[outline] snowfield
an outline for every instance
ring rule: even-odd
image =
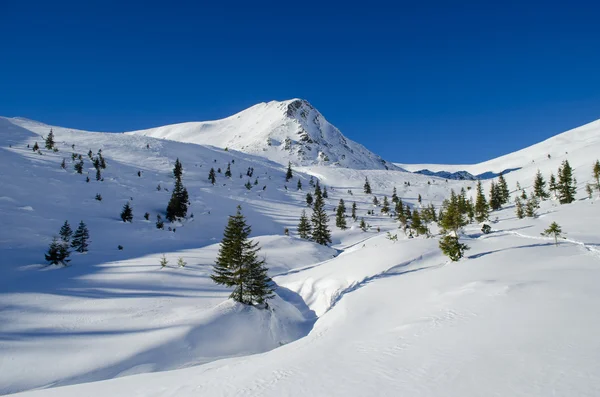
[[[477,182],[448,180],[406,172],[381,160],[345,138],[304,100],[264,103],[221,121],[170,126],[128,134],[94,133],[53,126],[59,152],[43,149],[43,138],[52,127],[29,120],[0,118],[0,216],[4,224],[0,231],[0,393],[28,396],[455,396],[600,396],[600,231],[600,201],[588,198],[583,187],[592,181],[592,167],[599,152],[600,122],[592,123],[523,150],[464,170],[475,174],[520,168],[505,175],[514,198],[517,181],[529,194],[537,168],[547,177],[568,157],[578,181],[577,202],[566,205],[544,200],[536,218],[516,219],[513,202],[492,213],[492,234],[482,234],[480,224],[466,226],[462,240],[471,248],[460,262],[451,262],[438,250],[438,236],[408,238],[389,215],[381,214],[361,188],[366,176],[379,200],[396,188],[402,201],[418,208],[417,196],[438,208],[451,191],[465,187],[472,196]],[[241,305],[228,299],[229,291],[209,279],[225,224],[240,203],[277,288],[270,311]],[[328,247],[297,238],[296,229],[302,209],[311,212],[305,201],[311,176],[329,189],[326,204],[334,244]],[[43,254],[65,219],[74,227],[83,219],[90,231],[90,251],[85,254],[73,253],[68,267],[47,266]],[[188,220],[156,229],[156,214],[163,215],[174,183],[172,170],[176,157],[184,164],[183,182],[191,196]],[[312,133],[326,132],[309,156],[283,150],[273,141],[296,134],[300,127],[316,142]],[[334,209],[340,199],[358,205],[358,215],[372,226],[364,233],[351,218],[345,232],[335,227]],[[87,152],[100,150],[108,163],[99,182]],[[539,234],[556,220],[566,233],[559,245]],[[133,206],[134,222],[124,224],[118,216],[126,201]],[[73,171],[72,152],[83,154],[84,174]],[[214,186],[207,180],[210,167],[221,168]],[[288,160],[293,164],[294,178],[286,184],[285,173]],[[42,148],[42,156],[29,149],[36,141]],[[170,263],[162,270],[159,262],[163,253]],[[386,238],[386,232],[399,235],[397,243]],[[318,159],[317,146],[330,160]],[[222,175],[229,163],[233,177]],[[267,137],[274,140],[263,150]],[[187,266],[176,266],[179,257]],[[308,124],[301,124],[303,110]],[[321,125],[312,132],[307,125]],[[66,171],[59,165],[66,158]]]

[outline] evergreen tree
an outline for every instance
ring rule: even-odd
[[[593,170],[593,176],[596,181],[596,188],[599,192],[600,190],[600,161],[598,160],[597,160],[594,165]]]
[[[309,186],[314,187],[315,185],[314,181],[314,177],[312,176],[311,175],[309,182]]]
[[[46,149],[51,150],[53,149],[55,144],[54,139],[54,135],[52,129],[51,129],[45,140],[45,145]]]
[[[291,178],[292,180],[293,174],[291,166],[291,162],[288,162],[288,166],[286,174],[286,182],[288,182]]]
[[[566,160],[563,162],[559,172],[557,188],[559,201],[562,204],[567,204],[575,201],[576,185],[572,173],[572,169],[568,161]]]
[[[83,166],[84,164],[82,160],[78,161],[80,162],[75,163],[74,167],[75,171],[79,174],[82,174],[83,170]]]
[[[458,237],[451,235],[445,235],[439,242],[439,246],[443,253],[447,256],[453,261],[458,261],[464,256],[464,252],[470,248],[465,244],[460,243]]]
[[[367,194],[371,194],[372,192],[371,187],[369,181],[367,177],[365,177],[364,189],[364,193]]]
[[[80,220],[80,223],[74,234],[72,239],[71,246],[77,252],[83,253],[88,251],[89,242],[89,232],[84,222]]]
[[[379,202],[376,196],[374,196],[373,199],[373,204],[374,206],[378,206],[379,204]]]
[[[132,222],[133,216],[132,208],[131,207],[129,202],[127,202],[124,206],[120,216],[124,223],[125,222]]]
[[[549,190],[550,192],[553,196],[554,197],[556,196],[557,186],[555,177],[553,173],[552,172],[549,181]]]
[[[106,162],[104,158],[101,153],[101,149],[100,151],[99,149],[98,156],[100,163],[100,168],[105,169],[106,169]]]
[[[593,190],[592,185],[588,184],[586,186],[586,192],[588,195],[589,199],[592,199],[593,195]]]
[[[66,161],[63,157],[61,164],[61,168],[63,169],[66,169]]]
[[[539,207],[539,200],[535,195],[531,195],[531,196],[527,201],[525,205],[525,214],[527,217],[531,217],[535,218],[537,216],[536,212]]]
[[[364,219],[365,218],[361,218],[360,224],[359,226],[363,232],[366,232],[368,229],[368,227]]]
[[[481,181],[478,181],[477,188],[476,199],[474,211],[475,218],[477,222],[481,223],[488,219],[489,215],[489,206],[486,200],[486,198],[483,192],[483,189]]]
[[[326,245],[331,242],[331,235],[328,226],[329,219],[324,209],[324,201],[318,183],[315,189],[315,198],[313,206],[313,213],[311,218],[312,226],[312,240],[321,245]]]
[[[305,239],[310,239],[311,235],[311,225],[305,211],[303,209],[298,227],[298,233],[300,238]]]
[[[64,243],[69,243],[73,232],[68,222],[66,220],[60,230],[59,234],[61,238]]]
[[[503,173],[500,173],[497,186],[498,192],[500,199],[500,206],[509,202],[510,194],[506,181],[503,175]]]
[[[168,263],[168,261],[165,255],[163,254],[160,260],[161,269],[166,267]]]
[[[100,194],[96,194],[95,199],[98,201],[102,201],[102,196]]]
[[[347,225],[345,217],[345,210],[346,212],[345,204],[343,200],[344,199],[340,199],[339,204],[336,211],[336,226],[343,230],[347,229]]]
[[[516,215],[518,219],[522,219],[525,217],[525,213],[523,205],[520,197],[517,196],[515,199],[516,213]]]
[[[91,149],[88,151],[88,157],[91,159],[89,160],[93,160],[93,153]]]
[[[96,179],[97,181],[101,181],[102,177],[101,175],[100,168],[97,168],[96,171]]]
[[[63,242],[59,241],[58,237],[54,237],[51,243],[45,256],[45,260],[49,262],[49,264],[58,265],[60,264],[65,265],[70,261],[68,258],[70,254],[68,250],[68,246]]]
[[[249,180],[248,180],[246,184],[243,186],[245,186],[247,190],[251,190],[252,186],[252,185]]]
[[[438,222],[444,233],[454,232],[455,237],[459,235],[459,230],[467,224],[467,220],[465,218],[465,214],[460,211],[459,198],[453,190],[451,190],[451,195],[449,200],[445,200],[443,204],[443,215]]]
[[[98,157],[97,157],[93,159],[93,165],[96,170],[99,170],[101,167],[100,161]],[[91,149],[90,152],[91,154]]]
[[[351,215],[354,221],[356,221],[357,217],[356,213],[357,207],[356,202],[353,202],[351,209]]]
[[[208,180],[210,181],[212,185],[214,185],[216,181],[216,176],[214,168],[211,167],[210,171],[209,172]]]
[[[171,198],[168,204],[166,212],[166,219],[172,222],[178,219],[183,218],[187,215],[187,212],[189,201],[188,193],[180,178],[176,179],[174,188],[172,192]]]
[[[311,206],[313,202],[313,197],[309,191],[306,195],[306,202],[308,206]]]
[[[322,194],[323,198],[328,198],[328,194],[326,186],[324,186]]]
[[[420,206],[422,203],[422,198],[420,194],[418,194],[418,202]]]
[[[562,229],[556,222],[552,222],[552,224],[548,227],[550,228],[545,229],[543,233],[540,234],[543,236],[553,236],[555,240],[555,245],[558,246],[558,237],[562,237]]]
[[[538,168],[534,182],[534,196],[542,200],[545,200],[549,198],[549,194],[545,191],[545,187],[546,183],[539,169]]]
[[[502,201],[501,193],[498,185],[492,181],[490,188],[490,206],[492,210],[496,210],[501,209]]]
[[[160,214],[157,214],[156,227],[158,229],[163,229],[164,227],[164,222]]]
[[[522,190],[521,199],[526,200],[528,199],[528,197],[526,193],[525,189]]]
[[[37,142],[35,142],[33,148],[32,146],[32,151],[35,152],[37,152],[39,150],[39,146]]]
[[[221,243],[218,255],[211,278],[215,283],[235,288],[229,297],[245,305],[262,304],[272,297],[273,288],[271,279],[267,276],[267,269],[263,260],[258,259],[259,244],[248,239],[251,229],[241,212],[242,207],[238,206],[236,215],[230,216],[224,232],[224,237]]]
[[[179,257],[177,263],[179,267],[185,267],[187,264],[182,257]]]
[[[302,184],[300,179],[298,179],[297,188],[297,190],[302,190]]]
[[[397,190],[395,186],[394,185],[393,192],[391,198],[392,201],[395,205],[398,201]]]
[[[174,177],[177,180],[181,179],[183,171],[182,165],[178,158],[177,158],[175,163],[173,171]]]
[[[427,226],[422,223],[421,218],[419,211],[415,209],[412,214],[411,228],[415,231],[417,235],[427,234]]]
[[[385,214],[389,213],[390,207],[389,208],[389,203],[387,197],[388,196],[384,196],[383,202],[381,210],[381,212]]]
[[[224,174],[225,177],[231,178],[232,175],[231,170],[231,163],[228,163],[227,168]]]

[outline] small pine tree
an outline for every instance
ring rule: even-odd
[[[168,262],[168,261],[165,255],[163,254],[161,258],[159,264],[160,262],[161,268],[165,268],[167,266]]]
[[[252,185],[249,180],[248,180],[244,186],[245,186],[247,190],[251,190],[252,186]]]
[[[591,184],[587,184],[586,187],[586,193],[588,194],[588,198],[591,199],[592,199],[593,193],[593,189]]]
[[[106,169],[106,162],[104,158],[101,153],[101,149],[100,151],[99,149],[98,156],[100,163],[100,168],[105,169]]]
[[[35,152],[37,152],[39,150],[39,146],[37,142],[35,142],[33,148],[32,146],[32,151]]]
[[[102,179],[102,177],[101,173],[100,168],[97,168],[96,171],[96,179],[97,181],[101,181]]]
[[[318,183],[315,189],[315,198],[313,206],[313,213],[311,218],[312,226],[312,240],[321,245],[326,245],[331,242],[331,235],[328,226],[329,219],[324,209],[324,201]]]
[[[91,161],[93,158],[93,153],[91,149],[87,152],[89,153],[87,154]],[[99,161],[98,159],[98,163],[99,165]]]
[[[342,198],[340,201],[336,211],[336,226],[343,230],[347,229],[347,225],[345,217],[345,210],[346,212],[345,204]]]
[[[361,218],[360,224],[359,226],[363,232],[366,232],[368,229],[368,227],[364,219],[365,218]]]
[[[124,206],[120,215],[123,222],[132,222],[133,216],[132,208],[129,202],[127,202]]]
[[[313,202],[313,197],[311,193],[310,192],[306,194],[306,200],[307,206],[311,206]]]
[[[458,261],[464,256],[464,252],[470,248],[467,245],[460,243],[458,237],[450,235],[445,235],[439,242],[439,246],[443,253],[451,259],[451,261]]]
[[[177,261],[178,266],[181,267],[185,267],[187,264],[182,257],[179,257]]]
[[[379,201],[375,195],[373,198],[373,204],[374,206],[378,206],[379,205]]]
[[[536,212],[539,207],[539,200],[536,195],[531,195],[531,196],[527,201],[525,205],[525,215],[528,217],[533,217],[533,218],[537,217],[537,213]]]
[[[357,216],[356,212],[357,208],[356,202],[353,202],[351,209],[351,215],[354,221],[356,221],[357,217]]]
[[[235,216],[230,216],[224,234],[211,278],[215,283],[235,288],[229,297],[243,304],[251,305],[255,303],[262,304],[272,297],[273,288],[271,279],[267,276],[267,269],[263,260],[257,259],[257,254],[260,249],[257,244],[248,239],[252,229],[247,225],[244,217],[241,213],[241,208],[239,205]]]
[[[305,239],[310,239],[311,235],[311,225],[307,216],[305,210],[303,210],[301,215],[300,220],[298,227],[298,233],[300,238]]]
[[[297,188],[297,190],[302,190],[302,184],[300,179],[298,179]]]
[[[69,243],[72,235],[73,235],[73,232],[68,222],[69,221],[65,221],[59,232],[59,234],[61,238],[64,243]]]
[[[390,210],[389,203],[387,196],[384,196],[383,202],[381,210],[381,213],[388,214]]]
[[[157,214],[156,227],[158,229],[163,229],[164,227],[164,222],[160,214]]]
[[[490,188],[490,206],[492,210],[497,210],[501,208],[502,204],[502,200],[501,193],[497,184],[492,181]]]
[[[555,240],[555,245],[558,246],[558,237],[562,237],[562,229],[556,222],[552,222],[552,224],[548,227],[550,228],[545,229],[543,233],[540,234],[543,236],[553,236]]]
[[[214,168],[211,168],[209,172],[208,180],[210,181],[212,185],[214,185],[216,181],[216,176]]]
[[[50,264],[57,265],[61,264],[66,265],[70,261],[68,258],[70,254],[68,250],[67,244],[61,241],[55,236],[52,241],[45,256],[46,261]]]
[[[83,170],[83,166],[84,166],[83,160],[81,160],[73,165],[75,170],[78,174],[82,174]]]
[[[481,223],[488,219],[489,215],[489,207],[484,194],[482,185],[481,181],[478,181],[477,188],[476,199],[474,211],[475,218],[477,222]]]
[[[522,219],[525,217],[525,213],[523,205],[520,197],[517,196],[515,199],[516,215],[518,219]]]
[[[397,190],[395,186],[394,185],[393,192],[391,197],[391,201],[395,204],[397,203],[399,199],[397,195]]]
[[[71,246],[76,251],[80,253],[88,252],[89,240],[89,232],[84,222],[80,220],[80,223],[74,234],[72,239]]]
[[[546,192],[545,187],[546,183],[539,169],[538,168],[534,182],[534,196],[538,198],[543,201],[549,198],[549,194]]]
[[[314,177],[312,176],[311,175],[309,182],[309,186],[311,187],[315,187]]]
[[[144,219],[147,220],[149,220],[149,217],[150,215],[147,211],[144,215]]]
[[[498,180],[498,186],[497,184],[498,193],[500,200],[500,206],[509,202],[510,195],[507,183],[503,175],[503,173],[500,173]]]
[[[45,145],[46,149],[51,150],[53,149],[55,144],[54,139],[54,135],[52,129],[51,129],[45,140]]]
[[[172,192],[171,198],[168,204],[166,212],[166,219],[172,222],[178,219],[185,218],[188,209],[189,199],[188,193],[182,182],[180,178],[176,179],[174,188]]]
[[[521,199],[526,200],[528,199],[528,197],[526,193],[525,189],[523,189],[521,195]]]
[[[286,182],[288,182],[291,178],[292,180],[293,174],[291,166],[291,162],[288,162],[288,166],[286,174]]]
[[[323,188],[323,192],[322,194],[323,198],[328,198],[328,194],[326,186]]]
[[[231,163],[228,163],[227,168],[224,174],[225,177],[230,178],[231,178],[232,175],[231,170]]]
[[[372,192],[371,187],[369,181],[367,177],[365,177],[365,182],[363,188],[365,194],[371,194]]]
[[[66,169],[66,162],[65,158],[63,158],[61,163],[61,167],[62,169]]]
[[[566,159],[559,170],[557,187],[559,200],[560,204],[567,204],[575,201],[576,183],[573,177],[572,173],[572,169],[568,161]]]
[[[554,196],[554,198],[556,197],[556,193],[557,189],[556,179],[553,173],[551,173],[549,181],[549,189],[550,193]]]
[[[100,194],[96,194],[95,199],[98,201],[102,201],[102,196]]]
[[[600,190],[600,161],[598,160],[597,160],[594,165],[593,170],[593,176],[596,181],[596,188],[599,192]]]
[[[420,235],[427,234],[427,226],[422,223],[421,218],[419,211],[415,209],[412,214],[411,227],[416,232],[417,236]]]
[[[422,198],[420,194],[418,194],[418,200],[417,200],[420,206],[422,203]]]

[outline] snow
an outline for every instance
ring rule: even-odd
[[[451,189],[474,188],[475,181],[456,181],[386,169],[364,153],[336,166],[315,158],[298,159],[295,152],[262,150],[263,140],[295,133],[298,123],[278,136],[271,127],[287,118],[287,106],[293,103],[292,120],[304,109],[310,116],[319,113],[302,100],[261,104],[221,121],[156,128],[152,133],[108,134],[53,127],[59,152],[36,154],[25,146],[39,143],[51,127],[31,120],[0,118],[0,216],[4,222],[0,232],[0,394],[23,392],[23,396],[243,396],[362,396],[366,395],[471,396],[487,395],[540,396],[556,395],[591,396],[600,395],[600,313],[598,309],[600,272],[600,203],[585,198],[582,186],[591,181],[591,169],[597,155],[598,122],[565,133],[549,141],[468,170],[473,173],[498,172],[503,167],[520,169],[505,175],[513,192],[516,181],[529,190],[538,167],[546,176],[568,157],[579,183],[578,201],[562,206],[553,201],[542,202],[538,218],[515,219],[513,204],[493,213],[492,234],[484,235],[475,223],[465,228],[462,239],[470,248],[463,260],[452,264],[440,253],[437,238],[408,238],[388,215],[365,215],[372,208],[372,196],[361,193],[366,176],[378,198],[390,196],[395,186],[402,201],[418,208],[417,197],[438,207]],[[229,291],[209,279],[225,223],[240,203],[278,288],[268,311],[228,301]],[[328,188],[327,210],[333,235],[332,247],[324,247],[295,237],[311,174]],[[72,255],[69,267],[46,266],[42,254],[66,218],[74,226],[83,219],[91,232],[90,252]],[[154,227],[155,214],[164,212],[170,193],[155,187],[173,188],[172,166],[176,158],[181,159],[194,217],[175,225],[175,232]],[[334,228],[333,209],[341,197],[349,210],[353,201],[372,228],[364,233],[349,219],[349,230]],[[103,182],[97,182],[86,152],[101,149],[107,163]],[[539,234],[555,220],[566,233],[559,245]],[[219,174],[214,187],[207,180],[210,167],[225,169],[232,160],[232,179]],[[85,158],[84,176],[73,172],[71,143]],[[120,222],[119,211],[128,200],[134,208],[133,224]],[[245,189],[247,167],[253,167],[260,184]],[[294,162],[294,180],[285,183],[287,160]],[[329,147],[332,158],[347,150],[338,142]],[[170,263],[162,270],[158,262],[164,253]],[[386,232],[399,235],[397,243],[386,239]],[[296,191],[297,178],[301,178],[304,190]],[[188,265],[177,267],[180,256]],[[59,168],[66,157],[67,171]],[[150,222],[141,217],[149,211]]]

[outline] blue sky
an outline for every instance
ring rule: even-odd
[[[478,162],[510,152],[600,117],[600,5],[595,2],[491,2],[473,1],[385,2],[371,1],[356,5],[343,2],[285,1],[240,2],[56,1],[0,0],[0,116],[23,116],[52,124],[91,130],[118,131],[146,128],[171,123],[222,118],[261,101],[306,98],[346,135],[389,160],[403,162],[469,163]]]

